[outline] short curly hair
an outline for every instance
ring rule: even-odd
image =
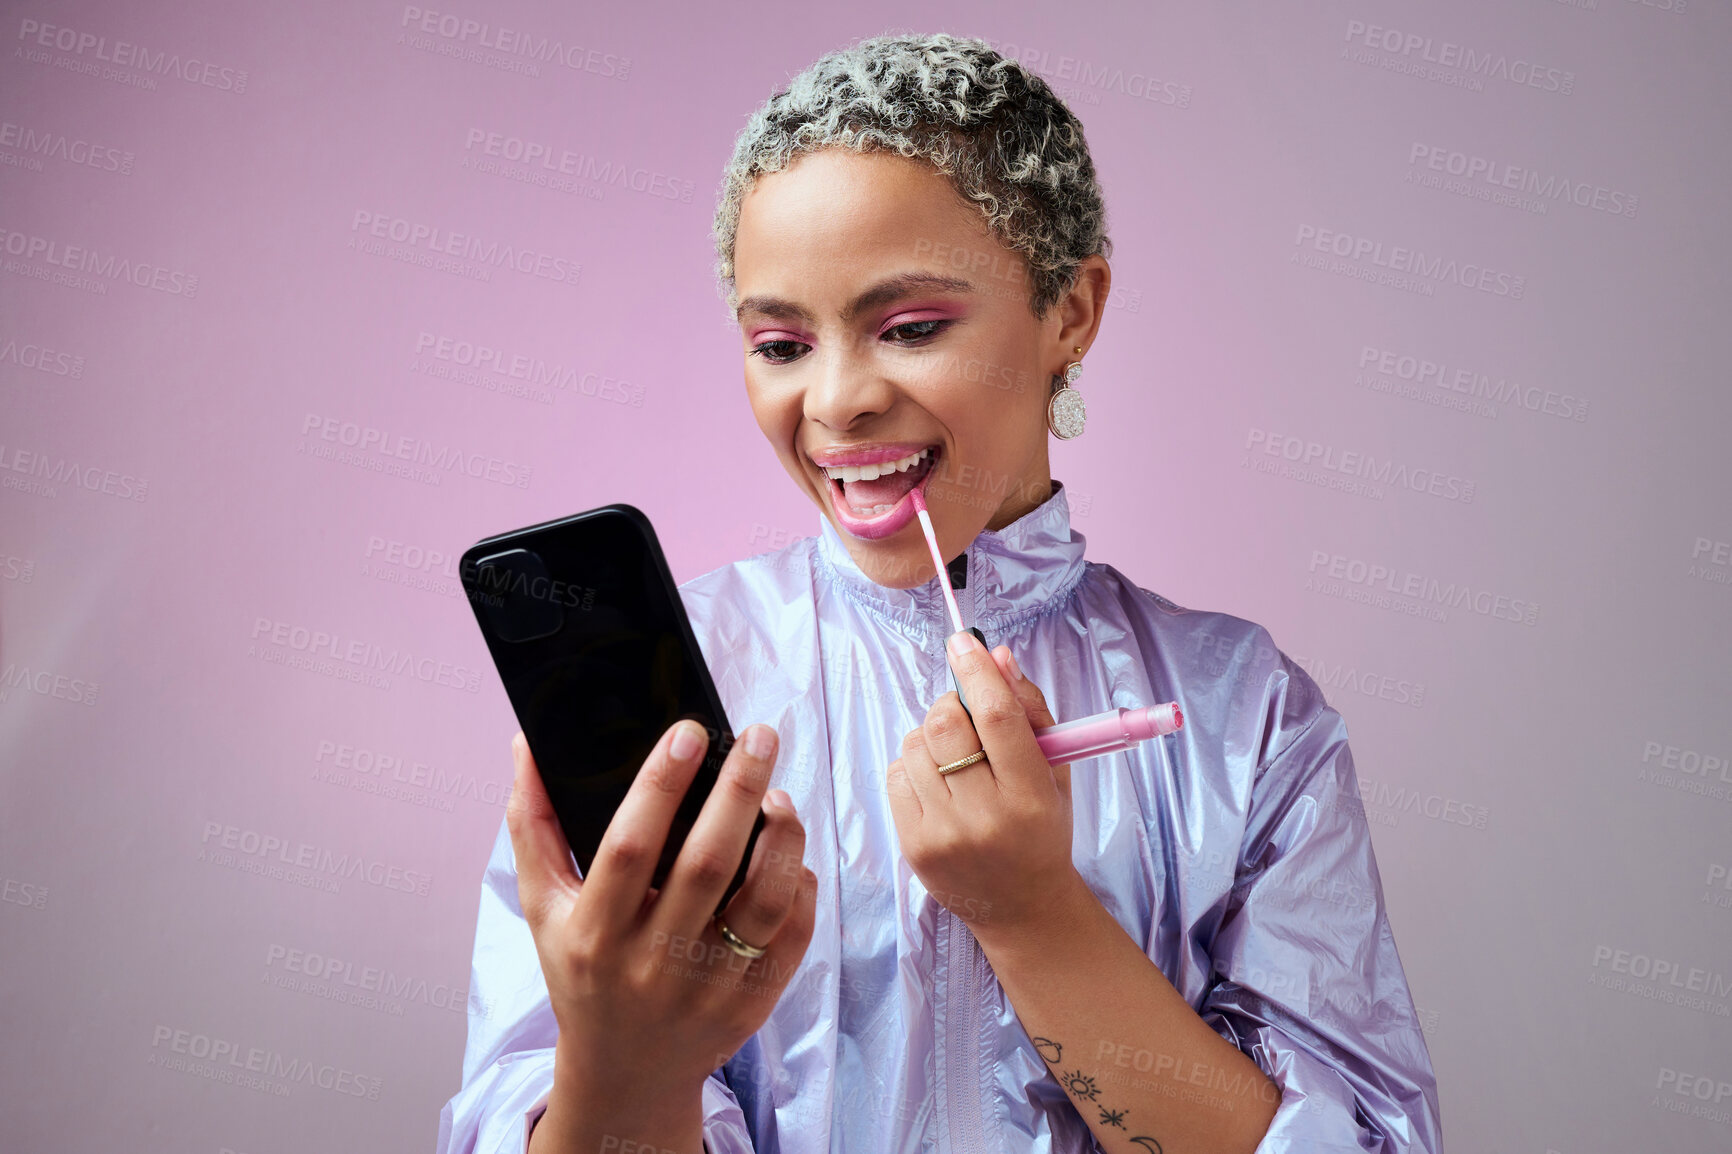
[[[932,163],[964,200],[978,206],[992,235],[1027,261],[1030,311],[1040,319],[1073,288],[1079,261],[1094,254],[1111,255],[1103,198],[1081,123],[1043,79],[978,39],[936,34],[879,36],[858,41],[811,64],[749,117],[724,173],[713,228],[718,286],[731,314],[737,307],[734,249],[742,203],[758,174],[781,171],[802,153],[834,146],[859,152],[886,150]]]

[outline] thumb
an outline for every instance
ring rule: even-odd
[[[515,776],[506,816],[517,871],[520,907],[532,928],[540,923],[551,906],[562,897],[575,895],[581,885],[570,850],[524,736],[520,731],[512,740]]]

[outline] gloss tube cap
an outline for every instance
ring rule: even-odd
[[[1177,732],[1183,725],[1182,712],[1175,701],[1132,711],[1131,717],[1127,719],[1127,730],[1140,741]]]

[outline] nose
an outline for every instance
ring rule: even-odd
[[[895,401],[897,388],[859,344],[858,337],[831,341],[815,353],[816,363],[805,392],[803,410],[808,419],[835,429],[847,429],[862,420],[887,411]]]

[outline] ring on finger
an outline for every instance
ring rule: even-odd
[[[965,757],[938,767],[937,771],[941,776],[954,772],[983,760],[986,756],[985,750],[981,749]]]
[[[763,956],[767,951],[767,947],[752,946],[729,929],[718,912],[713,919],[713,924],[727,946],[740,956],[751,959]]]

